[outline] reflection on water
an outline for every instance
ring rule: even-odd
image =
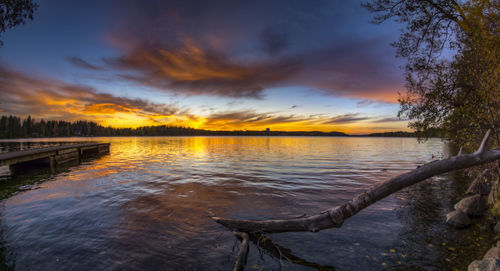
[[[232,233],[209,219],[213,215],[237,218],[281,218],[306,213],[310,214],[344,202],[374,184],[400,174],[432,159],[449,155],[445,144],[437,139],[419,145],[413,138],[343,138],[273,137],[150,137],[144,138],[99,138],[70,140],[111,142],[111,154],[73,167],[68,171],[44,178],[44,182],[2,201],[0,208],[1,222],[0,227],[6,264],[18,270],[159,269],[227,270],[232,268],[235,255],[235,239]],[[251,245],[247,266],[249,270],[289,269],[306,270],[326,268],[339,270],[388,269],[415,269],[438,270],[462,267],[487,249],[488,241],[477,242],[479,225],[460,233],[444,225],[444,215],[463,191],[463,185],[453,180],[461,178],[447,174],[384,199],[350,219],[339,229],[332,229],[316,233],[285,233],[266,236],[279,248],[286,248],[287,257],[277,257],[275,251]],[[3,149],[15,149],[15,143],[0,143]],[[11,181],[19,177],[5,175],[2,181]]]

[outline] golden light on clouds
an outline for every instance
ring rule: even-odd
[[[136,128],[142,126],[171,125],[189,127],[198,129],[219,130],[264,130],[268,128],[275,131],[320,131],[327,132],[336,131],[348,133],[362,133],[397,130],[405,130],[406,123],[393,118],[382,119],[357,113],[350,113],[338,115],[324,114],[310,115],[292,114],[281,112],[261,112],[254,110],[215,110],[205,114],[193,114],[189,108],[181,108],[175,104],[154,103],[146,100],[121,97],[105,93],[99,93],[95,89],[78,85],[72,85],[59,81],[36,78],[4,68],[0,68],[0,87],[3,91],[3,102],[0,106],[1,111],[21,116],[27,116],[26,112],[36,118],[73,121],[80,120],[88,120],[96,122],[101,125],[119,128]],[[206,76],[230,76],[223,73],[215,73],[206,72]],[[194,46],[189,52],[197,58],[200,53]],[[204,71],[196,71],[197,76],[203,76]],[[189,77],[194,75],[183,74]]]
[[[103,104],[96,104],[86,105],[84,111],[83,109],[83,113],[90,114],[113,114],[119,112],[132,113],[137,111],[137,109],[131,108],[125,107],[127,106],[118,105],[110,103],[105,103]]]
[[[158,67],[166,77],[170,77],[176,80],[195,81],[213,79],[217,78],[235,80],[244,78],[250,75],[250,72],[244,69],[215,62],[203,51],[199,48],[190,40],[186,40],[183,47],[178,51],[171,51],[163,49],[158,49],[158,56],[152,55],[150,51],[143,52],[144,58]]]

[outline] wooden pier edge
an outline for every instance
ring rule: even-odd
[[[79,144],[75,144],[51,147],[26,150],[2,153],[0,153],[0,166],[18,166],[22,165],[26,166],[33,165],[46,165],[53,169],[58,166],[72,162],[81,162],[83,158],[89,157],[95,155],[99,155],[109,153],[110,143],[83,143]]]

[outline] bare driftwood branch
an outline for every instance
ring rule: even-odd
[[[480,146],[476,152],[474,154],[476,155],[480,155],[485,152],[487,143],[489,139],[491,133],[491,129],[489,129],[483,138]]]
[[[346,219],[354,215],[374,203],[404,188],[412,185],[434,176],[453,171],[487,163],[500,159],[500,150],[492,150],[486,151],[486,145],[490,135],[491,131],[488,131],[484,137],[480,146],[477,151],[472,154],[461,154],[446,159],[433,161],[423,165],[411,171],[376,185],[367,191],[354,197],[351,201],[324,211],[318,214],[299,218],[287,219],[265,220],[244,220],[216,217],[211,217],[217,222],[234,231],[254,233],[270,233],[291,232],[308,231],[315,232],[325,229],[336,227],[340,227]]]
[[[256,246],[265,250],[272,256],[279,259],[284,258],[289,262],[298,265],[315,269],[321,271],[335,271],[335,268],[332,266],[322,265],[312,262],[310,262],[294,255],[290,249],[284,247],[274,243],[272,240],[263,235],[257,234],[249,234],[250,241],[252,241]]]
[[[238,252],[237,258],[235,262],[234,271],[238,271],[243,270],[246,264],[247,256],[248,256],[249,238],[248,234],[244,232],[234,232],[234,233],[238,238],[241,242],[239,249],[239,254]]]

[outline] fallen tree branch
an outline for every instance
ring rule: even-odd
[[[354,197],[352,200],[342,205],[326,210],[315,215],[298,218],[288,219],[262,220],[244,220],[216,217],[211,217],[217,222],[234,231],[253,233],[269,233],[292,232],[307,231],[316,232],[325,229],[336,227],[340,227],[346,219],[354,215],[374,203],[404,188],[412,185],[434,176],[457,170],[471,167],[491,162],[500,159],[500,150],[492,150],[486,151],[486,147],[491,131],[490,129],[484,137],[478,150],[472,154],[465,154],[461,153],[447,159],[433,161],[423,165],[411,171],[376,185],[367,191]]]
[[[237,236],[241,243],[239,249],[239,250],[236,261],[235,262],[234,271],[238,271],[243,270],[246,264],[247,256],[248,256],[249,238],[248,234],[244,232],[235,232],[233,233]]]

